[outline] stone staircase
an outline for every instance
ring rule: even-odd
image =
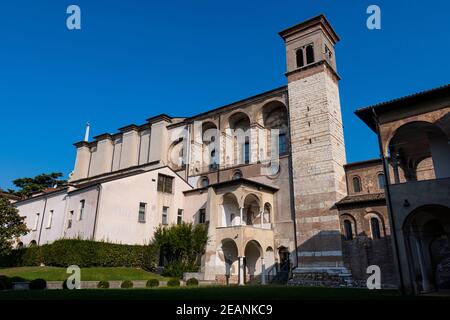
[[[312,267],[310,268],[301,267],[295,268],[292,272],[292,278],[286,283],[290,285],[322,287],[358,287],[358,285],[353,282],[351,272],[347,269],[343,267]]]

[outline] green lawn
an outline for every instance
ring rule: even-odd
[[[199,300],[283,300],[374,300],[386,299],[393,300],[416,299],[430,299],[419,297],[402,297],[396,291],[384,290],[350,289],[312,288],[288,286],[231,286],[227,287],[223,286],[206,286],[204,287],[161,288],[151,289],[119,289],[69,290],[22,291],[8,291],[0,292],[0,300],[11,299],[41,299],[45,300],[62,299],[89,300],[155,300],[176,301]],[[441,297],[432,299],[444,299]]]
[[[81,281],[90,281],[133,280],[146,280],[154,278],[161,280],[166,279],[159,275],[137,268],[115,267],[95,267],[91,268],[81,268]],[[50,281],[64,281],[70,275],[66,273],[66,268],[52,267],[19,267],[13,268],[0,269],[0,275],[4,275],[10,277],[20,277],[26,280],[31,280],[41,278]]]

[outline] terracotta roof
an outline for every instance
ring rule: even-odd
[[[336,203],[337,206],[341,205],[357,203],[384,200],[385,198],[385,194],[383,193],[372,193],[370,194],[350,195],[345,197]]]
[[[450,83],[442,86],[408,95],[369,106],[357,109],[354,113],[374,131],[376,131],[376,125],[373,116],[372,109],[376,110],[377,114],[395,108],[406,106],[410,106],[412,104],[429,100],[438,97],[446,96],[450,96]]]

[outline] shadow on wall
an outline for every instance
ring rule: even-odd
[[[378,239],[374,239],[370,237],[363,231],[351,240],[346,240],[342,235],[342,244],[344,263],[347,268],[351,270],[353,279],[359,281],[366,281],[369,275],[367,272],[367,267],[371,265],[376,265],[380,267],[381,273],[381,282],[383,286],[397,286],[398,282],[396,267],[395,268],[391,239],[390,235]]]
[[[397,286],[397,278],[396,269],[394,263],[390,236],[384,236],[378,239],[373,239],[363,232],[357,235],[351,240],[345,240],[344,236],[339,231],[333,230],[323,230],[303,243],[298,247],[299,255],[299,267],[306,267],[309,265],[328,267],[335,267],[339,257],[341,251],[342,253],[342,259],[346,268],[351,271],[353,280],[364,284],[369,275],[366,271],[368,266],[373,265],[379,266],[381,270],[381,280],[382,286]],[[327,253],[323,254],[324,250]]]

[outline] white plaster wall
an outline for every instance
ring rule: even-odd
[[[186,222],[194,223],[198,223],[198,217],[200,209],[205,208],[206,210],[206,204],[208,197],[208,193],[205,189],[202,193],[198,192],[192,193],[187,193],[185,197],[185,210],[184,217]]]
[[[25,222],[30,232],[26,235],[17,240],[22,242],[26,247],[33,239],[39,244],[43,244],[54,241],[62,237],[62,233],[63,229],[62,226],[64,219],[66,201],[65,203],[66,192],[60,192],[58,193],[52,194],[29,199],[25,201],[18,202],[16,206],[19,211],[19,215],[25,218]],[[47,226],[50,210],[54,210],[51,227],[47,229]],[[35,226],[36,216],[39,212],[39,219],[37,227],[34,231],[33,227]],[[39,234],[41,233],[40,241],[39,238]],[[47,199],[47,205],[46,202],[46,197]]]
[[[445,178],[450,177],[450,145],[448,140],[444,137],[436,137],[430,140],[430,145],[433,162],[434,169],[436,178]]]
[[[183,191],[191,189],[189,185],[168,168],[162,168],[144,173],[108,182],[102,184],[102,188],[97,227],[95,238],[97,241],[103,240],[111,242],[129,244],[147,244],[152,238],[156,227],[162,223],[162,207],[165,206],[169,207],[169,224],[176,223],[178,209],[184,209],[184,198]],[[174,177],[173,194],[168,194],[157,192],[158,173]],[[138,222],[139,203],[147,203],[146,218],[145,223]]]
[[[67,193],[63,192],[55,195],[50,195],[48,198],[45,213],[42,220],[43,223],[41,236],[39,244],[43,244],[50,243],[61,238],[62,238],[63,232],[65,214]],[[48,224],[51,210],[53,210],[53,214],[51,224],[48,228]]]
[[[72,238],[91,239],[93,234],[94,224],[96,212],[98,193],[97,185],[89,188],[69,193],[66,214],[64,220],[64,230],[63,234],[65,238]],[[80,205],[80,200],[85,200],[85,206],[82,218],[81,220],[78,219],[79,215]],[[72,228],[66,228],[70,213],[73,209]]]
[[[45,198],[39,197],[40,198],[33,199],[33,198],[26,201],[20,202],[15,205],[19,211],[19,215],[25,218],[25,222],[28,229],[30,230],[28,234],[20,238],[19,241],[22,241],[25,246],[29,245],[30,242],[34,240],[34,241],[38,242],[39,232],[42,221],[42,215],[44,210],[45,202]],[[32,230],[35,224],[36,214],[39,213],[39,222],[37,226],[36,230]]]

